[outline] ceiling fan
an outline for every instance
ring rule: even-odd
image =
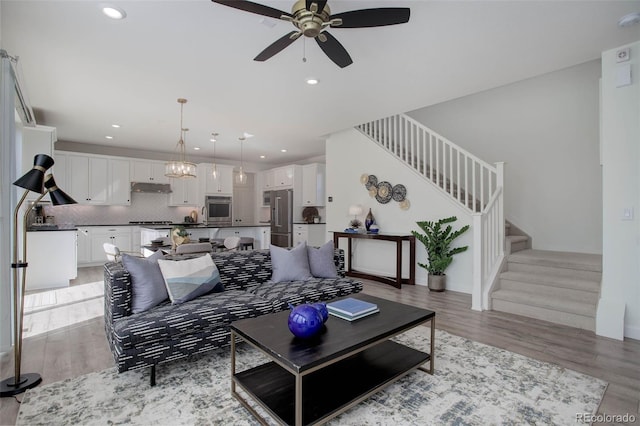
[[[410,13],[410,8],[383,8],[363,9],[345,12],[332,15],[326,0],[297,0],[292,7],[292,12],[288,13],[271,7],[244,0],[211,0],[216,3],[261,15],[291,22],[298,29],[285,35],[270,45],[254,58],[255,61],[265,61],[281,51],[303,35],[314,39],[329,58],[340,67],[343,68],[353,63],[352,59],[344,47],[327,31],[327,27],[336,28],[362,28],[401,24],[409,21]]]

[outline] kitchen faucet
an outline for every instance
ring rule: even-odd
[[[202,223],[205,225],[207,225],[208,217],[208,210],[206,206],[206,205],[202,207],[201,211],[202,219]]]

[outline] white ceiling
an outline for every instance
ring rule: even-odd
[[[17,56],[28,95],[41,124],[57,127],[58,140],[173,152],[179,135],[179,96],[189,99],[184,111],[184,126],[190,128],[186,139],[188,150],[201,145],[200,154],[212,153],[211,132],[220,132],[217,155],[228,158],[239,158],[238,137],[245,131],[256,135],[244,144],[245,161],[282,164],[324,154],[324,135],[377,118],[412,110],[599,58],[602,51],[640,39],[640,26],[620,28],[615,24],[623,14],[640,11],[640,1],[410,1],[328,0],[333,13],[370,7],[405,6],[412,9],[408,24],[366,29],[333,29],[329,31],[345,46],[355,63],[341,70],[325,56],[313,39],[300,39],[266,62],[253,62],[252,57],[293,28],[288,22],[265,18],[271,25],[265,25],[263,17],[203,0],[163,1],[146,0],[109,2],[127,11],[127,18],[118,22],[105,17],[97,6],[105,1],[1,1],[1,45],[10,55]],[[288,12],[294,0],[257,0],[262,3]],[[318,86],[308,86],[304,80],[310,76],[321,80]],[[307,62],[301,61],[305,47]],[[113,130],[113,122],[122,126]]]

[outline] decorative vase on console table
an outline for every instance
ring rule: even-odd
[[[365,219],[365,227],[367,231],[370,231],[370,227],[375,223],[375,219],[370,208],[368,213]]]

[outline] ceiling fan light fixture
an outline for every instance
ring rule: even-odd
[[[178,158],[165,163],[165,176],[172,178],[195,178],[196,176],[197,165],[186,160],[186,145],[185,143],[186,133],[189,129],[183,127],[183,108],[187,100],[183,98],[180,98],[176,101],[181,104],[180,113],[180,135],[179,140],[176,146],[176,155]]]

